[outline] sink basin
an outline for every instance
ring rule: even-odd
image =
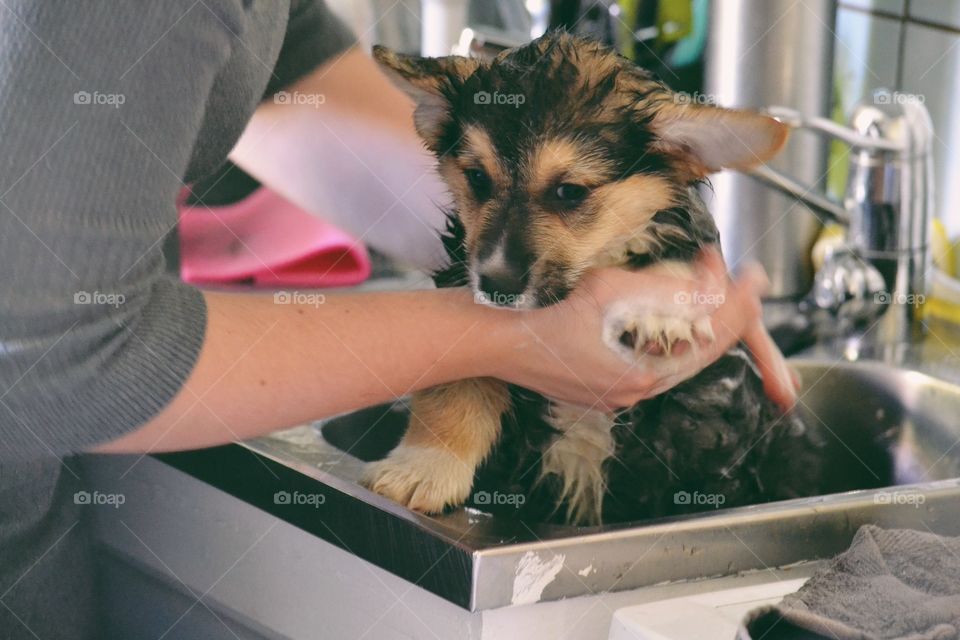
[[[960,387],[919,372],[876,363],[851,363],[802,359],[793,361],[805,383],[797,410],[822,423],[836,453],[831,463],[840,490],[845,482],[863,488],[800,499],[709,511],[670,518],[585,528],[553,525],[463,508],[435,518],[415,513],[364,489],[357,483],[364,461],[380,458],[397,443],[406,420],[402,409],[375,408],[242,444],[244,457],[252,452],[292,490],[324,495],[324,510],[293,509],[255,491],[250,501],[341,547],[470,610],[534,602],[768,568],[829,557],[846,548],[858,527],[866,523],[960,535],[960,414]]]

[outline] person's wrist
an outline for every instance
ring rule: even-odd
[[[469,342],[472,360],[468,365],[476,377],[491,377],[513,383],[523,351],[522,347],[525,332],[522,324],[527,312],[495,308],[475,301],[471,295],[465,295],[470,308],[468,312],[468,334],[462,339]]]

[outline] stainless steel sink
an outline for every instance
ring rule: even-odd
[[[404,419],[401,413],[374,409],[340,421],[303,427],[244,444],[261,458],[298,474],[300,487],[310,487],[327,498],[327,509],[302,524],[328,540],[466,608],[475,610],[756,570],[828,557],[846,548],[859,525],[867,523],[960,535],[960,418],[960,386],[911,369],[882,364],[802,359],[794,361],[805,382],[798,410],[821,422],[841,453],[832,464],[833,473],[876,488],[712,511],[672,518],[588,528],[548,525],[464,508],[435,518],[414,513],[364,489],[357,482],[363,461],[384,455],[398,439]]]

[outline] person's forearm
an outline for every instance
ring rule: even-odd
[[[347,229],[371,246],[408,263],[428,270],[439,267],[444,257],[437,233],[445,221],[439,205],[448,201],[447,191],[434,171],[435,160],[423,147],[413,128],[413,104],[408,97],[392,85],[367,55],[355,48],[323,66],[285,90],[289,97],[279,103],[268,99],[258,109],[232,153],[230,158],[251,175],[308,211]]]
[[[561,303],[543,309],[509,312],[476,304],[465,289],[332,296],[322,301],[303,293],[278,304],[272,295],[207,294],[208,326],[197,364],[177,396],[161,413],[134,432],[98,449],[104,452],[142,452],[204,447],[262,435],[272,431],[381,402],[443,383],[473,377],[494,377],[575,405],[609,411],[635,404],[696,373],[744,338],[759,364],[768,394],[786,409],[795,402],[795,384],[777,349],[761,327],[759,297],[766,285],[765,277],[748,268],[738,281],[728,282],[718,253],[703,259],[693,280],[677,279],[652,267],[635,274],[611,268],[588,273],[580,287]],[[681,292],[702,291],[713,282],[720,286],[722,304],[710,313],[714,339],[680,362],[664,368],[660,357],[641,357],[628,361],[602,343],[606,312],[615,301],[632,300],[650,309]]]
[[[487,375],[504,344],[505,314],[473,303],[463,289],[401,293],[331,295],[318,305],[319,298],[304,294],[278,305],[272,295],[223,294],[207,293],[208,325],[204,345],[192,374],[171,404],[155,418],[127,436],[98,448],[99,452],[144,452],[178,450],[216,445],[263,435],[275,430],[399,397],[407,393],[459,378]]]

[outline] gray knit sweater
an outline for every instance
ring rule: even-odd
[[[160,247],[176,221],[175,198],[185,184],[216,172],[259,102],[350,45],[352,37],[318,0],[3,0],[0,9],[0,481],[0,638],[95,638],[92,582],[81,507],[72,499],[81,482],[76,465],[66,456],[128,433],[158,413],[179,390],[193,366],[203,340],[206,317],[202,295],[167,274]]]

